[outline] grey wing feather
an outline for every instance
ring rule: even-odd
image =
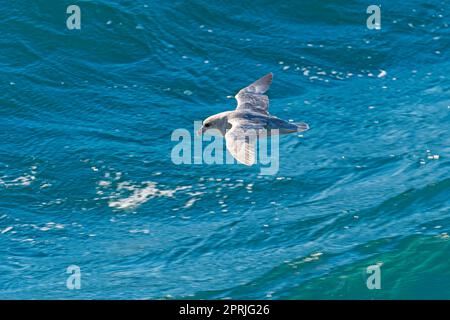
[[[232,127],[225,135],[226,145],[228,150],[233,156],[236,160],[245,165],[250,166],[256,163],[256,138],[257,140],[259,130],[264,129],[262,124],[255,122],[241,119],[239,120],[230,121]]]
[[[260,113],[266,115],[268,115],[269,100],[268,96],[263,94],[269,89],[274,75],[270,73],[265,76],[261,78],[245,88],[241,89],[235,97],[238,103],[237,110],[243,110]]]

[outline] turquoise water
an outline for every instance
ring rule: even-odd
[[[365,299],[450,298],[450,171],[449,3],[445,1],[381,1],[381,30],[366,29],[366,1],[306,1],[297,3],[265,1],[61,1],[8,2],[1,5],[0,68],[0,299],[161,299],[201,298],[206,299]],[[193,131],[193,122],[235,107],[235,100],[226,98],[268,72],[274,72],[270,111],[281,118],[308,122],[312,129],[302,134],[280,137],[280,167],[277,175],[261,176],[259,166],[227,165],[176,165],[171,162],[172,132],[179,127]],[[72,3],[81,7],[81,30],[66,29],[66,7]],[[368,290],[366,267],[381,264],[381,290]],[[66,267],[76,265],[81,269],[81,290],[68,290]]]

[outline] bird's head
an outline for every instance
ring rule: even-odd
[[[229,127],[228,122],[227,116],[230,112],[228,110],[227,112],[223,112],[209,117],[204,120],[202,126],[197,132],[198,136],[210,130],[214,129],[220,131],[221,135],[225,135],[227,128]]]

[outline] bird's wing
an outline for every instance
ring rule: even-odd
[[[241,89],[235,97],[238,103],[236,110],[243,110],[255,112],[263,114],[268,115],[269,100],[268,96],[263,94],[269,89],[274,75],[270,73],[265,76],[261,78],[245,88]]]
[[[233,156],[236,160],[243,164],[250,166],[256,163],[256,140],[258,136],[258,130],[264,129],[263,125],[257,122],[241,119],[234,119],[229,121],[232,126],[225,135],[226,145],[228,150]]]

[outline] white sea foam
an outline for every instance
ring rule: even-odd
[[[143,230],[137,229],[133,229],[128,231],[131,233],[138,233],[149,234],[150,232],[150,230],[146,229],[141,229]]]
[[[16,178],[9,178],[8,176],[4,176],[0,178],[0,186],[3,186],[7,188],[10,187],[14,187],[27,186],[31,185],[32,182],[36,180],[36,176],[35,176],[37,168],[36,166],[32,166],[30,169],[30,173],[26,173]]]
[[[192,207],[199,199],[200,201],[200,197],[197,197],[205,192],[196,192],[194,193],[188,193],[193,197],[187,201],[183,207],[185,209]]]
[[[385,77],[387,74],[388,73],[384,70],[380,70],[380,73],[376,76],[379,78]]]
[[[0,232],[2,234],[4,234],[13,229],[13,228],[14,227],[10,226],[8,227],[7,227],[3,230]]]
[[[139,185],[135,185],[129,182],[122,182],[117,185],[117,189],[111,196],[108,205],[113,208],[126,210],[135,208],[145,203],[151,199],[159,197],[173,197],[176,192],[182,190],[186,189],[191,187],[177,187],[174,189],[168,189],[164,190],[157,187],[157,182],[148,181],[142,183]],[[123,192],[128,192],[128,196],[123,197]]]
[[[64,229],[64,225],[62,224],[57,223],[53,222],[49,222],[44,225],[45,226],[40,227],[34,226],[36,228],[40,230],[41,231],[47,231],[55,229]]]

